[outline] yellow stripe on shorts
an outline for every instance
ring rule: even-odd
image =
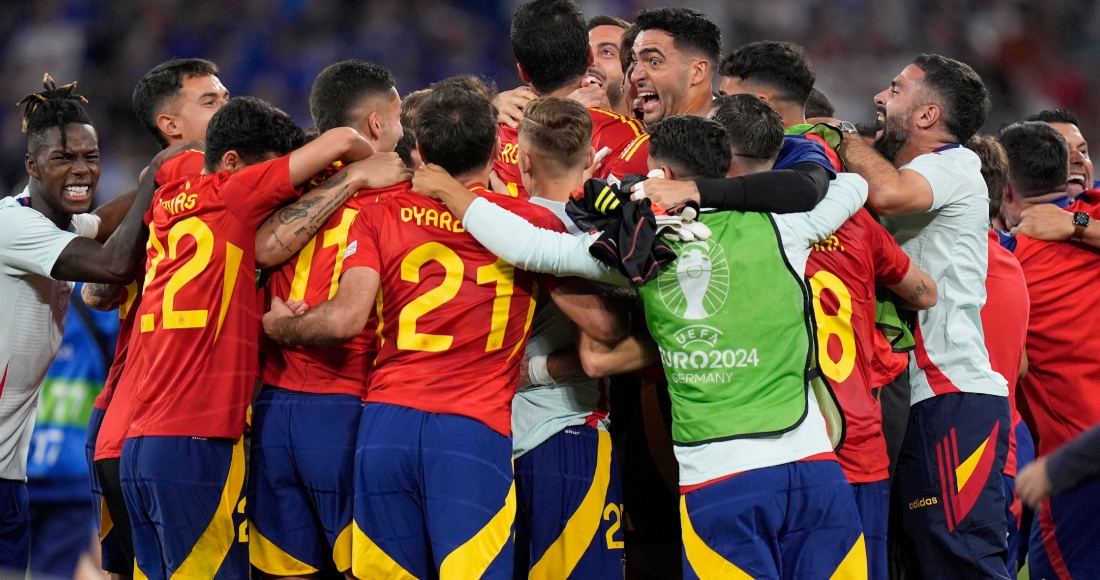
[[[686,508],[686,496],[680,496],[680,508],[682,531],[682,538],[686,556],[691,567],[701,580],[753,580],[752,577],[717,553],[696,534]]]
[[[598,430],[597,462],[592,484],[560,535],[531,569],[528,577],[532,580],[562,580],[568,578],[580,560],[587,551],[599,529],[611,473],[611,459],[612,449],[610,436],[606,431]]]
[[[210,579],[214,578],[227,554],[237,541],[237,530],[233,520],[233,514],[240,499],[245,477],[244,441],[242,436],[233,447],[231,464],[218,506],[208,527],[192,548],[188,556],[172,574],[172,578],[178,578],[183,580]]]
[[[353,522],[351,526],[353,556],[351,560],[353,573],[356,578],[383,578],[393,580],[418,580],[378,546],[367,536],[363,533],[358,525]]]
[[[447,555],[440,567],[440,580],[453,580],[475,578],[480,578],[507,543],[511,540],[512,531],[516,510],[515,484],[513,480],[505,499],[505,504],[490,521],[469,540]]]
[[[830,580],[868,580],[868,562],[866,552],[864,536],[862,532],[835,572],[830,576]]]
[[[264,573],[276,576],[302,576],[319,572],[317,568],[298,560],[287,553],[260,533],[256,527],[250,521],[249,546],[250,563]]]

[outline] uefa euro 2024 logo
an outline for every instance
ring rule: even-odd
[[[701,320],[714,314],[722,308],[728,296],[730,277],[729,266],[721,246],[716,243],[705,241],[695,241],[680,245],[674,268],[666,268],[658,276],[658,290],[666,308],[675,315],[688,320]]]

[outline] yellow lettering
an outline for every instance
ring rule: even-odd
[[[453,229],[451,231],[454,233],[464,233],[465,231],[462,226],[462,225],[461,221],[455,220],[453,225]]]
[[[425,209],[423,208],[413,207],[412,210],[417,226],[422,225],[422,220],[425,213]]]
[[[400,213],[401,220],[405,222],[408,222],[412,220],[412,210],[406,207],[402,207]]]
[[[187,200],[185,206],[187,210],[193,209],[197,200],[197,195],[192,194],[187,197]]]
[[[449,212],[445,211],[440,214],[439,220],[439,227],[446,231],[451,231],[452,225],[452,216]]]
[[[427,209],[425,215],[425,225],[429,225],[439,227],[439,216],[437,211],[433,209]]]

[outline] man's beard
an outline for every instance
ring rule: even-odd
[[[621,105],[624,99],[623,86],[621,82],[619,85],[614,85],[608,84],[606,87],[606,91],[609,103],[613,109],[618,109]]]
[[[910,136],[907,127],[911,111],[904,115],[895,115],[886,117],[883,130],[880,136],[873,142],[873,148],[888,160],[893,163],[899,151],[907,142]]]

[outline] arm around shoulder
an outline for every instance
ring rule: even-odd
[[[910,214],[926,211],[932,207],[934,202],[932,189],[927,180],[918,172],[906,169],[898,170],[893,165],[860,139],[846,139],[842,144],[842,152],[847,168],[865,179],[868,184],[868,203],[878,215],[891,216]]]

